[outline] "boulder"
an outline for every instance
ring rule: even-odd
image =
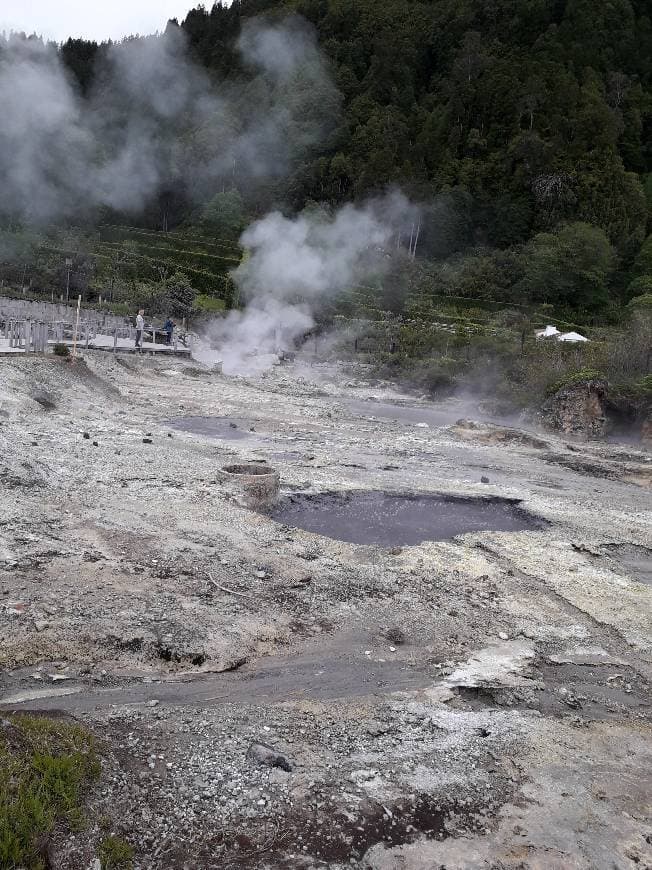
[[[60,400],[60,395],[42,388],[39,388],[31,393],[31,398],[45,410],[52,410],[56,409],[58,401]]]
[[[563,386],[546,401],[542,409],[544,423],[550,428],[568,435],[589,439],[597,439],[604,438],[607,432],[607,419],[605,403],[608,387],[606,380],[600,379],[587,379]]]
[[[246,757],[260,764],[267,766],[281,769],[287,772],[291,772],[292,766],[288,758],[273,748],[265,744],[258,742],[254,742],[249,747]]]

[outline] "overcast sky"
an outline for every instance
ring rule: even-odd
[[[163,30],[168,19],[174,17],[181,20],[189,9],[200,4],[191,0],[0,0],[0,31],[14,30],[39,33],[46,38],[61,41],[69,36],[90,38],[101,40],[110,38],[118,39],[126,35],[152,33],[158,30]],[[209,0],[204,5],[213,6]]]

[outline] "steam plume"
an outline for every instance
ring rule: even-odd
[[[248,305],[243,312],[235,311],[212,323],[206,333],[207,343],[199,357],[207,362],[221,360],[226,374],[253,374],[270,367],[279,349],[287,349],[314,325],[313,316],[324,300],[364,280],[371,274],[380,275],[388,265],[387,249],[392,237],[416,219],[417,208],[397,191],[361,206],[347,205],[332,216],[319,212],[305,212],[292,220],[275,211],[247,229],[240,240],[248,254],[232,275]]]
[[[127,40],[106,47],[93,92],[82,99],[62,64],[54,46],[14,36],[0,42],[0,173],[3,183],[0,213],[37,224],[87,214],[102,206],[136,213],[169,181],[180,181],[185,189],[200,200],[235,179],[240,186],[288,172],[297,158],[316,144],[336,121],[340,100],[308,24],[293,16],[274,26],[257,20],[245,24],[238,48],[252,75],[244,86],[216,89],[203,71],[189,60],[183,31],[171,26],[164,35]]]

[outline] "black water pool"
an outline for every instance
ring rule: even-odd
[[[520,508],[518,501],[488,498],[458,498],[442,495],[396,494],[372,491],[366,492],[311,494],[295,494],[285,499],[272,509],[271,517],[278,522],[331,538],[356,544],[390,546],[416,545],[426,541],[448,540],[460,534],[484,531],[519,531],[542,529],[545,523]]]
[[[188,416],[166,421],[169,426],[178,430],[217,439],[230,440],[241,440],[251,437],[250,429],[252,424],[248,421],[239,418]]]

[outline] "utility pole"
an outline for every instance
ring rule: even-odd
[[[68,305],[69,301],[70,276],[71,272],[71,268],[73,264],[73,260],[70,258],[66,258],[67,275],[66,288],[66,305]]]
[[[73,336],[72,363],[74,364],[76,360],[77,343],[78,337],[80,316],[81,296],[79,294],[77,304],[77,308],[75,326]]]

